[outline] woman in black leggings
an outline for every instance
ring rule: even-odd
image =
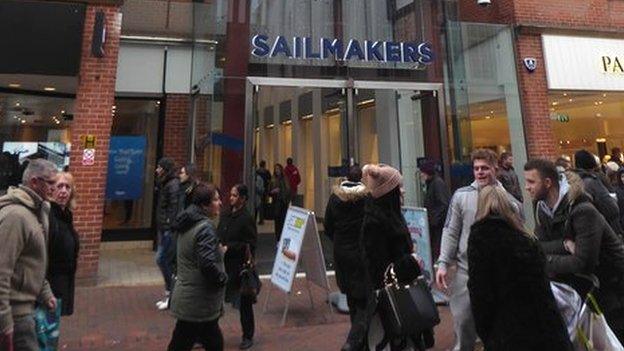
[[[249,348],[253,345],[254,327],[253,305],[257,297],[246,295],[241,295],[240,291],[241,285],[240,274],[244,264],[247,260],[253,260],[253,256],[257,242],[257,232],[254,219],[247,209],[248,187],[242,184],[236,184],[230,191],[229,198],[230,210],[221,215],[217,232],[222,243],[227,250],[225,256],[225,266],[229,279],[227,285],[225,301],[230,303],[240,311],[240,320],[243,332],[241,343],[239,349],[244,350]]]

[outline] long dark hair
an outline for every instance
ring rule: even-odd
[[[213,184],[209,183],[200,182],[194,189],[191,194],[191,203],[199,207],[205,206],[209,206],[219,191],[217,187]]]
[[[390,226],[393,235],[400,234],[405,235],[409,238],[409,233],[406,222],[401,211],[401,196],[400,187],[396,186],[393,190],[377,199],[370,197],[368,199],[365,208],[365,225],[368,223],[382,223]]]
[[[240,183],[233,186],[236,188],[239,195],[239,197],[244,198],[247,202],[249,198],[249,194],[248,187],[244,184]]]
[[[199,182],[198,175],[198,169],[197,167],[194,163],[190,163],[183,166],[185,172],[188,176],[188,182],[193,183],[197,183]]]

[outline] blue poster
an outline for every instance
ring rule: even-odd
[[[146,138],[143,136],[112,136],[110,141],[106,193],[107,200],[135,200],[141,198],[143,194],[145,166],[146,146]]]
[[[425,208],[411,207],[403,207],[402,212],[405,219],[414,245],[415,251],[419,257],[423,260],[422,265],[424,267],[423,274],[428,281],[432,281],[434,276],[433,277],[432,257],[429,232],[427,211]]]

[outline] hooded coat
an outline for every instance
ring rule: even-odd
[[[6,195],[0,197],[0,333],[13,327],[13,317],[25,316],[33,313],[36,301],[48,301],[53,295],[49,285],[45,278],[47,262],[47,241],[49,204],[32,190],[26,187],[9,187]]]
[[[511,226],[507,221],[497,217],[488,217],[472,224],[468,247],[469,276],[468,287],[473,315],[477,332],[484,344],[486,350],[571,350],[571,346],[565,325],[561,317],[545,271],[545,258],[537,242]]]
[[[179,320],[191,322],[206,322],[218,319],[222,314],[227,276],[224,269],[223,256],[219,248],[219,241],[215,231],[214,223],[201,208],[193,204],[179,214],[173,225],[173,230],[177,232],[177,280],[171,298],[171,312]]]
[[[536,227],[535,232],[542,248],[547,257],[546,269],[548,274],[556,279],[572,285],[583,295],[586,291],[581,290],[573,274],[595,274],[599,280],[601,286],[595,294],[599,304],[611,326],[610,316],[612,312],[624,309],[624,243],[594,206],[584,191],[582,181],[574,174],[568,174],[569,190],[563,195],[552,216],[548,215],[543,206],[538,202]],[[568,253],[563,244],[563,239],[572,239],[575,243],[575,255]]]
[[[364,215],[365,200],[368,192],[364,184],[357,182],[344,181],[338,186],[334,187],[333,192],[329,199],[325,212],[324,225],[325,234],[333,240],[335,269],[337,285],[343,293],[359,298],[364,298],[366,290],[365,281],[361,278],[366,275],[362,257],[362,250],[360,240],[360,231]]]
[[[624,230],[620,224],[620,212],[617,201],[610,195],[610,191],[599,177],[599,175],[592,171],[582,170],[576,170],[577,173],[583,182],[585,192],[591,197],[590,199],[596,208],[604,217],[615,232],[620,235],[624,234]]]

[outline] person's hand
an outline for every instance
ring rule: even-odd
[[[447,271],[445,268],[439,267],[436,272],[436,283],[438,287],[443,289],[446,290],[448,289],[447,280]]]
[[[569,239],[565,239],[564,242],[564,247],[570,254],[574,255],[575,253],[575,242]]]
[[[46,303],[46,305],[50,311],[55,311],[57,307],[57,300],[55,297],[51,297]]]

